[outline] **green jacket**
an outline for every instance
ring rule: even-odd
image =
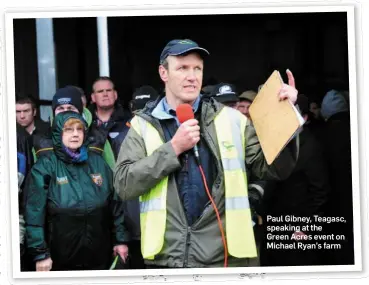
[[[80,149],[85,148],[86,159],[78,161],[73,160],[62,147],[61,138],[62,129],[66,120],[72,117],[82,119],[79,114],[72,112],[66,112],[56,115],[52,130],[52,136],[54,151],[51,155],[40,157],[32,169],[27,184],[25,192],[25,214],[27,246],[35,261],[44,259],[51,256],[54,269],[66,270],[79,269],[107,269],[112,260],[113,245],[125,243],[126,239],[122,202],[114,190],[113,185],[113,174],[110,168],[99,154],[88,151],[85,145]]]
[[[115,189],[123,200],[133,199],[144,194],[165,177],[169,175],[167,198],[167,218],[164,247],[154,260],[144,260],[148,264],[172,267],[223,267],[224,258],[223,246],[214,210],[211,205],[205,208],[201,217],[189,228],[182,205],[178,194],[176,182],[173,173],[181,167],[180,163],[174,151],[170,142],[165,143],[150,156],[146,156],[144,141],[132,127],[124,141],[116,165],[114,176]],[[246,146],[246,155],[245,160],[248,168],[257,177],[261,179],[285,179],[290,175],[296,163],[298,152],[297,139],[293,139],[271,166],[267,165],[259,142],[254,127],[248,123],[245,130]],[[216,116],[224,106],[212,99],[202,102],[201,109],[202,133],[212,152],[216,156],[218,175],[213,184],[212,194],[224,224],[225,204],[224,173],[221,162],[214,122]],[[150,115],[155,106],[152,102],[143,110],[136,114],[149,122],[158,130],[164,141],[164,136],[159,121]],[[229,266],[248,266],[249,259],[238,259],[230,256],[228,262]]]

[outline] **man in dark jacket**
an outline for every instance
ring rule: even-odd
[[[27,132],[31,135],[39,133],[43,133],[49,130],[49,125],[48,123],[36,118],[37,110],[36,104],[32,98],[27,96],[18,96],[16,99],[16,111],[17,123],[26,129]]]
[[[91,129],[95,129],[103,135],[103,139],[109,142],[114,155],[114,161],[117,159],[121,144],[125,137],[129,129],[129,121],[131,118],[131,114],[122,107],[117,101],[118,96],[117,92],[114,88],[114,82],[108,77],[100,77],[93,81],[91,99],[93,103],[89,108],[92,114],[92,122]]]
[[[324,156],[322,147],[306,125],[304,126],[299,136],[300,142],[299,155],[296,166],[291,175],[285,180],[276,182],[274,190],[266,193],[264,199],[265,216],[269,215],[275,217],[283,216],[283,220],[278,224],[282,226],[291,224],[301,229],[297,230],[278,232],[277,234],[290,236],[289,240],[282,241],[290,245],[292,235],[308,235],[312,232],[305,232],[301,230],[308,223],[293,223],[288,222],[286,217],[292,215],[299,217],[310,217],[313,221],[313,215],[322,215],[326,204],[330,188],[329,183],[327,164]],[[267,239],[263,245],[263,254],[261,255],[262,265],[271,266],[315,265],[318,261],[317,259],[319,250],[285,249],[266,249],[268,241]],[[300,94],[297,101],[297,104],[305,121],[308,121],[309,112],[308,99],[304,95]],[[264,217],[265,227],[277,225],[274,221],[271,221]],[[304,241],[306,244],[310,241]],[[269,232],[265,231],[266,235]]]
[[[46,136],[50,134],[50,124],[40,119],[36,118],[37,110],[36,103],[31,97],[27,96],[18,96],[16,99],[16,113],[17,123],[25,129],[32,139],[32,145],[37,145],[40,136]],[[34,160],[36,160],[35,150],[33,149]]]

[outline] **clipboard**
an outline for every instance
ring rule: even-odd
[[[266,160],[269,166],[275,159],[289,142],[294,138],[304,123],[304,120],[299,112],[293,104],[288,100],[280,101],[278,94],[283,85],[283,81],[279,72],[275,70],[268,79],[259,91],[249,109],[250,116],[263,151]]]

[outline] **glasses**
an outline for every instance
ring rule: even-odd
[[[63,129],[63,132],[67,134],[72,134],[76,131],[78,132],[76,133],[82,134],[80,133],[84,133],[84,128],[80,127],[75,128],[69,127],[67,127]]]

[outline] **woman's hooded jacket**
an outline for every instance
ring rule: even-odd
[[[53,261],[53,270],[66,270],[107,269],[112,260],[113,246],[125,243],[127,235],[125,233],[122,202],[113,189],[112,173],[111,169],[100,155],[89,151],[84,142],[80,149],[78,154],[71,155],[62,142],[62,133],[65,122],[73,117],[83,122],[86,136],[87,126],[80,114],[73,112],[64,112],[56,115],[52,128],[52,137],[54,148],[52,155],[41,157],[33,167],[29,176],[25,196],[25,212],[27,245],[29,252],[33,256],[35,261],[41,260],[50,257]]]

